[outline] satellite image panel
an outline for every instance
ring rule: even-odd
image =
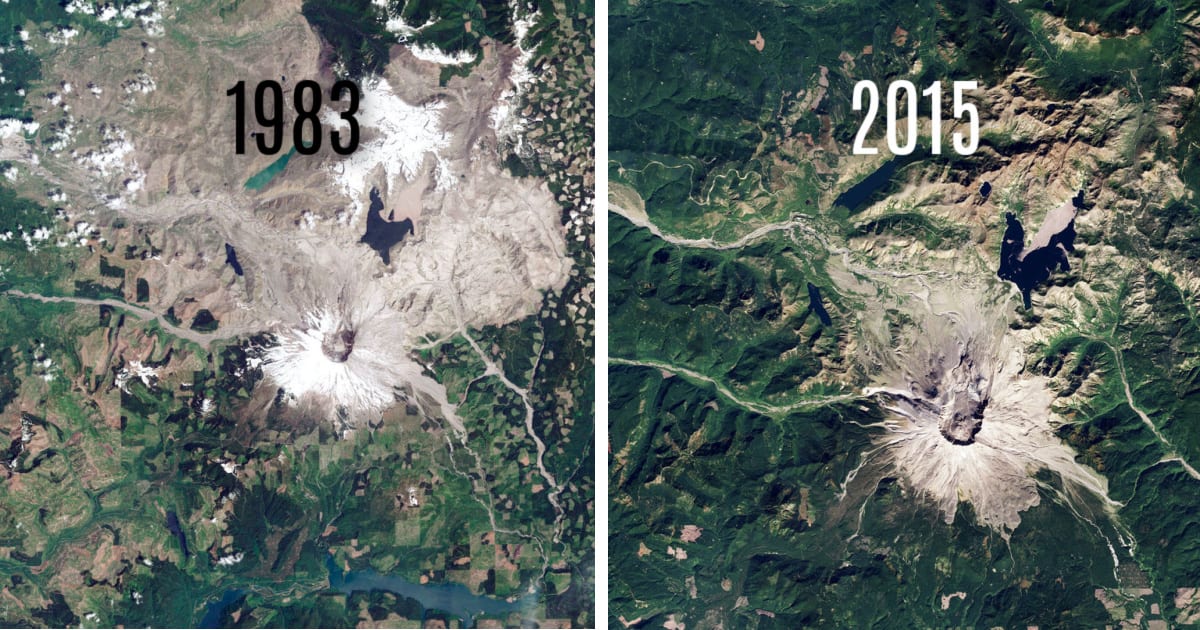
[[[594,559],[593,6],[575,1],[359,0],[91,1],[8,0],[0,8],[0,422],[6,437],[0,472],[0,627],[588,627],[594,620]]]
[[[736,2],[611,2],[609,29],[610,448],[609,626],[630,628],[901,628],[964,627],[1164,628],[1200,624],[1200,115],[1200,4],[1193,1],[987,2],[957,0]]]

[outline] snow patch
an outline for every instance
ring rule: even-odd
[[[232,566],[240,562],[244,559],[244,552],[240,552],[220,557],[217,561],[218,566]]]
[[[407,24],[399,14],[392,14],[389,10],[386,15],[385,29],[390,32],[399,35],[402,44],[410,37],[433,25],[437,22],[432,18],[421,26],[415,27]],[[373,2],[378,6],[387,9],[386,2],[377,1]]]
[[[511,138],[519,135],[527,129],[529,121],[518,116],[516,112],[524,95],[533,81],[534,75],[529,66],[533,56],[533,49],[524,48],[524,40],[538,17],[538,12],[534,11],[514,20],[513,29],[516,44],[519,54],[513,62],[509,77],[512,87],[503,91],[491,113],[491,124],[500,139]],[[514,16],[519,14],[518,8],[514,2],[511,7]]]
[[[138,23],[149,36],[156,37],[165,34],[162,24],[164,11],[168,8],[168,3],[163,0],[112,4],[83,0],[72,0],[63,7],[67,13],[91,16],[101,23],[110,23],[120,28],[126,28]]]
[[[73,27],[65,26],[61,26],[53,31],[44,34],[48,42],[58,45],[68,45],[72,39],[79,35],[79,31]]]
[[[158,369],[143,365],[140,361],[131,361],[128,366],[120,370],[116,376],[115,383],[118,388],[128,394],[128,383],[135,378],[141,380],[146,387],[152,389],[158,384]]]
[[[392,385],[403,381],[394,377],[395,356],[390,352],[381,352],[376,345],[397,337],[401,323],[398,318],[369,316],[360,321],[325,308],[307,314],[303,327],[280,332],[277,336],[279,344],[268,350],[263,371],[291,395],[292,403],[307,398],[349,407],[358,412],[377,413],[396,401]],[[322,348],[329,336],[340,334],[344,330],[354,331],[354,347],[344,361],[338,362],[330,358]]]
[[[362,134],[371,140],[362,142],[354,153],[329,167],[346,195],[354,201],[354,212],[350,218],[351,222],[361,213],[363,201],[371,187],[371,174],[382,168],[390,189],[397,189],[401,177],[411,182],[420,172],[426,156],[432,154],[439,168],[446,171],[446,177],[438,177],[439,187],[453,185],[449,164],[439,153],[450,145],[449,135],[442,127],[441,116],[446,104],[439,102],[431,102],[419,105],[410,104],[395,94],[391,86],[384,78],[368,80],[363,86],[364,91],[360,110],[357,116],[360,126],[371,132]],[[335,112],[329,110],[323,118],[326,124],[336,127],[347,125]]]
[[[144,71],[139,71],[135,77],[122,83],[122,87],[127,94],[144,94],[152,92],[156,89],[156,83],[150,75]]]
[[[421,60],[434,63],[441,65],[459,65],[471,62],[477,56],[465,51],[460,51],[452,55],[444,52],[433,46],[427,46],[419,44],[414,44],[408,47],[410,51],[416,57]]]
[[[26,135],[35,133],[40,127],[39,123],[35,122],[27,122],[12,118],[2,118],[0,121],[0,139],[11,137],[20,133]]]

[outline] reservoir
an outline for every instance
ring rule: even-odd
[[[245,592],[240,589],[230,589],[225,592],[219,600],[208,604],[205,615],[198,624],[197,628],[215,628],[219,627],[223,613],[240,599]]]
[[[483,614],[501,616],[528,611],[531,617],[538,602],[537,594],[527,594],[512,601],[472,593],[465,585],[454,583],[424,584],[414,583],[398,576],[380,574],[371,570],[343,572],[331,556],[326,557],[326,567],[329,573],[329,590],[349,595],[355,592],[384,591],[416,601],[422,608],[422,625],[428,612],[435,610],[461,619],[463,628],[471,628],[477,616]],[[230,607],[236,605],[247,593],[246,589],[230,588],[224,592],[220,598],[207,604],[204,616],[198,624],[200,628],[217,628]],[[533,625],[532,620],[521,624],[528,627]]]
[[[333,556],[328,556],[326,564],[329,570],[330,589],[349,594],[356,591],[382,590],[416,600],[426,611],[435,610],[446,612],[463,620],[463,627],[471,628],[474,617],[481,614],[502,615],[533,608],[536,604],[536,595],[526,595],[512,602],[501,599],[474,594],[465,585],[453,583],[431,584],[416,584],[397,576],[382,575],[371,570],[343,572],[334,561]]]

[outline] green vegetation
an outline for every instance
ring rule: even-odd
[[[831,180],[819,176],[787,145],[802,133],[817,139],[826,125],[836,142],[850,144],[862,117],[851,110],[852,86],[860,79],[872,79],[878,86],[903,77],[917,84],[973,78],[985,89],[1020,67],[1034,69],[1039,85],[1063,100],[1117,88],[1149,104],[1184,77],[1180,53],[1183,37],[1175,9],[1165,2],[1135,3],[1119,0],[1098,7],[1076,3],[935,1],[923,0],[915,6],[868,2],[835,9],[824,5],[617,3],[611,8],[613,33],[610,72],[611,104],[610,177],[639,191],[656,223],[685,236],[735,238],[759,224],[782,220],[792,212],[780,195],[797,202],[814,198]],[[1127,35],[1101,38],[1099,44],[1064,48],[1044,21],[1062,18],[1068,27],[1087,31],[1095,19],[1103,31]],[[819,106],[811,110],[796,107],[819,86],[820,67],[828,70],[828,87]],[[980,169],[983,155],[957,166]],[[761,53],[749,43],[760,33],[765,41]],[[921,99],[919,112],[928,117],[928,103]],[[828,166],[837,167],[838,157],[827,155]],[[689,29],[675,28],[680,19],[688,20]],[[1185,164],[1191,152],[1181,148]],[[933,158],[937,164],[953,158]]]
[[[1132,521],[1139,540],[1170,541],[1166,545],[1144,550],[1143,565],[1156,583],[1185,584],[1200,582],[1200,571],[1191,560],[1200,550],[1189,538],[1196,525],[1186,519],[1170,518],[1171,514],[1191,514],[1200,509],[1200,488],[1179,464],[1161,461],[1181,456],[1186,462],[1200,461],[1200,429],[1192,420],[1200,410],[1200,377],[1192,365],[1194,356],[1200,356],[1200,322],[1186,294],[1168,278],[1152,271],[1113,281],[1113,301],[1095,305],[1087,319],[1046,343],[1036,366],[1044,373],[1064,382],[1064,393],[1073,393],[1089,375],[1102,375],[1101,385],[1087,399],[1071,408],[1077,422],[1060,430],[1063,437],[1082,453],[1083,459],[1110,478],[1112,495],[1127,504],[1121,513]],[[1124,303],[1134,283],[1146,292],[1146,300],[1154,305],[1153,317],[1130,314]],[[1145,412],[1156,429],[1152,430],[1140,418],[1137,412]],[[1129,381],[1131,398],[1126,395],[1125,380]]]
[[[1094,596],[1094,587],[1114,582],[1104,540],[1050,496],[1043,496],[1041,507],[1031,510],[1009,541],[974,524],[969,503],[959,505],[960,516],[949,526],[917,498],[903,492],[895,479],[885,478],[847,507],[838,497],[842,484],[872,441],[865,425],[881,420],[879,409],[838,406],[771,418],[731,406],[711,389],[653,369],[617,366],[610,371],[614,499],[610,532],[613,617],[641,618],[660,626],[671,612],[684,619],[726,620],[727,624],[777,628],[816,627],[867,627],[887,625],[978,627],[1019,624],[1041,624],[1088,627],[1105,623],[1108,615]],[[688,524],[704,529],[698,541],[685,544],[679,535]],[[943,608],[942,598],[960,590],[967,595]],[[668,547],[685,549],[686,559],[668,557]]]
[[[485,37],[507,44],[514,44],[512,8],[509,3],[502,0],[391,0],[392,10],[400,15],[410,26],[418,27],[433,22],[427,28],[423,28],[412,40],[418,43],[433,45],[447,53],[479,51],[479,42]]]
[[[723,383],[745,399],[772,404],[793,404],[807,399],[806,389],[818,384],[817,373],[837,361],[846,339],[840,314],[845,307],[833,289],[825,291],[825,307],[833,314],[834,326],[824,327],[809,305],[808,283],[830,287],[818,261],[802,254],[797,246],[778,240],[739,250],[720,252],[679,248],[658,240],[645,230],[634,228],[622,218],[612,217],[610,244],[622,253],[611,262],[610,356],[620,359],[657,362],[697,371]]]
[[[0,116],[19,118],[26,121],[31,119],[25,105],[25,97],[19,94],[18,90],[29,90],[31,85],[40,78],[40,61],[23,47],[14,46],[13,37],[3,46],[4,52],[0,52],[0,65],[7,80],[6,89],[0,92]]]
[[[886,233],[905,238],[912,238],[921,242],[930,250],[955,248],[962,244],[969,236],[967,229],[943,219],[918,212],[897,211],[860,223],[854,229],[850,236],[876,235]]]
[[[305,0],[302,7],[304,16],[325,41],[332,47],[335,60],[343,62],[347,77],[360,78],[367,74],[378,74],[389,61],[389,50],[394,41],[394,36],[386,31],[380,10],[369,0]]]
[[[0,14],[0,60],[0,68],[5,79],[4,89],[0,91],[0,117],[13,117],[24,118],[29,115],[25,103],[25,96],[19,94],[18,90],[29,90],[41,77],[41,62],[30,50],[19,34],[23,31],[28,35],[61,26],[73,27],[96,34],[101,43],[114,37],[117,31],[116,26],[104,24],[80,14],[68,14],[63,7],[66,3],[55,0],[9,0]]]
[[[0,292],[0,403],[6,434],[0,501],[0,563],[10,595],[25,604],[0,610],[0,626],[195,626],[204,618],[226,627],[351,627],[368,620],[399,628],[437,621],[480,625],[485,616],[462,620],[385,591],[340,593],[330,589],[331,570],[368,571],[437,589],[453,585],[496,600],[537,592],[520,603],[520,612],[485,617],[509,628],[549,619],[575,627],[594,626],[594,386],[591,339],[591,234],[571,243],[572,279],[534,314],[510,325],[467,332],[522,390],[518,393],[491,375],[462,335],[419,350],[431,376],[444,382],[470,436],[464,443],[425,397],[398,390],[403,400],[373,424],[347,432],[263,384],[262,358],[270,337],[255,336],[203,345],[175,337],[175,330],[135,316],[132,308],[44,302]],[[47,192],[19,179],[19,191],[0,186],[0,238],[0,291],[136,303],[158,310],[173,327],[205,333],[221,330],[224,309],[201,309],[188,297],[169,309],[158,301],[176,287],[146,267],[162,253],[162,233],[135,220],[101,224],[105,239],[57,246],[71,226],[37,200]],[[510,160],[549,180],[566,221],[580,206],[591,147],[591,14],[574,1],[544,8],[528,40],[540,62],[561,68],[557,80],[530,85],[528,106],[571,116],[571,133],[524,143],[538,152]],[[383,11],[371,2],[310,2],[302,10],[349,74],[380,71],[398,37],[384,29]],[[512,9],[504,2],[413,2],[402,10],[416,27],[437,16],[418,41],[450,51],[477,50],[485,37],[513,44]],[[58,4],[15,1],[2,18],[35,33],[69,21]],[[40,62],[18,43],[2,59],[8,86],[37,82]],[[163,40],[186,48],[234,46],[253,36],[203,39],[170,29]],[[185,2],[172,19],[225,19],[238,3],[209,8]],[[260,190],[289,163],[289,151],[245,183]],[[79,18],[91,28],[75,44],[104,45],[102,30],[92,18]],[[10,115],[25,116],[24,101],[2,94]],[[547,448],[541,459],[526,426],[526,414]],[[88,197],[71,189],[71,215]],[[560,483],[555,490],[541,477],[540,464]],[[34,18],[19,13],[29,7],[45,11]]]
[[[1189,105],[1184,118],[1184,124],[1180,130],[1174,156],[1180,165],[1181,178],[1190,188],[1193,201],[1200,198],[1200,152],[1195,148],[1200,147],[1200,94],[1192,99]]]
[[[61,269],[74,269],[76,255],[73,249],[56,247],[53,240],[32,241],[32,237],[39,228],[54,228],[56,223],[52,211],[35,202],[20,196],[8,186],[0,185],[0,235],[8,235],[0,240],[0,288],[20,288],[26,290],[52,293],[65,291],[54,287],[63,281]],[[29,255],[31,244],[39,255]],[[25,234],[31,237],[31,243],[27,244],[24,239]]]
[[[839,140],[855,133],[849,120],[851,78],[841,71],[839,57],[849,41],[875,45],[875,54],[861,58],[854,77],[882,79],[904,72],[906,52],[891,43],[894,26],[916,27],[909,17],[933,12],[932,2],[902,8],[884,3],[857,6],[853,11],[789,5],[688,4],[667,2],[642,4],[615,3],[611,8],[612,32],[621,34],[611,42],[610,88],[611,92],[610,175],[615,181],[629,183],[642,194],[652,215],[675,233],[700,236],[741,234],[748,230],[719,223],[726,211],[713,208],[745,201],[755,206],[754,219],[765,223],[788,216],[793,211],[770,195],[779,188],[794,187],[787,196],[801,204],[815,195],[819,180],[809,166],[781,165],[769,158],[792,131],[820,129],[822,116],[832,116]],[[791,112],[787,108],[799,91],[816,91],[822,65],[831,71],[829,92],[818,111]],[[762,53],[750,43],[760,32],[765,42]],[[797,121],[785,126],[784,116]],[[684,19],[690,28],[676,27]]]
[[[11,323],[0,332],[0,401],[40,395],[45,415],[28,419],[35,440],[11,461],[21,484],[4,486],[0,515],[0,537],[12,548],[11,559],[0,559],[7,573],[24,577],[18,591],[33,601],[40,597],[63,602],[59,615],[95,610],[104,624],[193,626],[205,612],[202,605],[234,586],[250,593],[238,606],[260,626],[288,626],[309,618],[335,620],[356,617],[360,599],[328,595],[292,605],[275,593],[320,593],[327,584],[326,557],[349,567],[435,580],[471,583],[471,570],[484,567],[495,573],[496,581],[472,587],[504,596],[541,576],[542,555],[528,549],[509,570],[496,565],[490,555],[530,543],[521,536],[496,532],[483,548],[479,542],[493,528],[463,469],[469,463],[461,449],[450,453],[438,422],[402,411],[377,430],[356,432],[350,439],[336,439],[326,422],[307,420],[280,404],[272,405],[266,419],[253,420],[245,413],[260,372],[249,367],[263,340],[255,339],[211,353],[161,337],[146,363],[166,371],[150,385],[133,377],[122,391],[112,387],[113,372],[95,375],[94,391],[70,385],[90,368],[81,361],[81,339],[96,339],[97,309],[0,297],[0,317]],[[488,469],[498,500],[497,519],[528,523],[537,504],[517,461],[530,445],[510,430],[521,423],[495,413],[513,400],[475,384],[463,410],[496,421],[478,428],[482,441],[508,440],[512,470]],[[33,573],[31,567],[45,561],[64,564],[64,570],[89,570],[92,582],[71,591],[52,590],[52,574]],[[166,526],[166,512],[176,512],[192,554],[187,558]],[[590,514],[584,505],[573,505],[572,528],[590,528]],[[239,552],[243,561],[224,568],[215,560]],[[407,506],[411,486],[416,487],[421,507]],[[393,599],[392,610],[413,613],[413,607]],[[236,464],[237,473],[226,472],[221,462]],[[4,625],[19,625],[20,618],[9,616]],[[547,605],[557,602],[551,589]]]
[[[1200,585],[1199,483],[1185,465],[1200,464],[1200,322],[1192,271],[1200,254],[1197,226],[1197,100],[1184,89],[1197,78],[1188,50],[1195,35],[1196,3],[921,0],[915,6],[880,3],[620,2],[612,6],[610,179],[616,184],[610,223],[611,577],[611,622],[706,627],[1100,627],[1140,612],[1142,620],[1178,620],[1174,589]],[[1003,534],[976,525],[972,504],[963,500],[952,524],[881,461],[879,422],[890,415],[874,397],[856,395],[877,383],[884,361],[868,341],[876,326],[894,333],[916,322],[863,296],[922,301],[921,290],[898,292],[890,277],[929,271],[926,288],[948,269],[973,266],[979,250],[998,245],[1005,210],[1020,215],[1030,238],[1042,213],[1064,200],[1043,199],[1049,183],[1086,189],[1070,271],[1053,275],[1056,295],[1010,321],[1013,340],[1049,339],[1026,359],[1024,370],[1050,379],[1059,436],[1108,481],[1108,496],[1121,504],[1110,517],[1092,498],[1063,498],[1063,480],[1040,472],[1038,505],[1022,512],[1020,526]],[[854,82],[869,78],[881,86],[902,77],[922,88],[934,81],[979,80],[980,87],[1022,96],[1043,130],[992,121],[975,156],[933,156],[921,149],[863,188],[845,194],[883,165],[847,155],[863,116],[849,109]],[[1081,143],[1097,148],[1095,159],[1041,160],[1049,152]],[[1106,96],[1115,96],[1118,112],[1073,111],[1070,104]],[[818,287],[833,324],[822,326],[809,305],[808,283]],[[982,179],[996,185],[987,201],[977,193]],[[918,109],[924,134],[929,112],[924,101]]]
[[[474,59],[463,67],[443,68],[442,84],[455,75],[465,76],[482,57],[481,43],[485,38],[510,45],[515,43],[513,10],[508,2],[501,0],[390,0],[386,11],[369,0],[304,0],[303,9],[304,16],[333,49],[334,58],[345,64],[346,74],[353,78],[380,73],[389,60],[390,47],[401,41],[400,36],[385,29],[388,15],[399,15],[408,26],[420,30],[414,34],[403,36],[408,42],[431,46],[450,54],[465,52],[474,53]]]
[[[213,332],[217,330],[219,326],[219,322],[214,317],[210,311],[206,309],[201,309],[193,319],[190,328],[200,332]]]

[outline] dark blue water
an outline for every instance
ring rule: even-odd
[[[167,514],[167,527],[170,532],[177,537],[186,559],[191,556],[188,546],[186,536],[182,528],[176,512],[170,510]]]
[[[235,249],[230,243],[225,243],[226,261],[233,269],[237,276],[244,276],[244,271],[237,257],[237,254]]]
[[[213,602],[208,605],[204,616],[198,625],[198,628],[218,628],[221,621],[221,617],[228,608],[233,605],[244,595],[245,591],[238,589],[232,589],[226,591],[219,600]]]
[[[823,325],[828,326],[832,324],[831,318],[824,306],[819,288],[810,282],[807,285],[810,301],[810,308],[817,314]]]
[[[1075,250],[1073,245],[1076,234],[1073,219],[1064,230],[1054,235],[1046,246],[1032,250],[1021,261],[1017,258],[1024,248],[1025,234],[1023,226],[1013,213],[1006,213],[1007,226],[1002,242],[999,268],[996,274],[1002,279],[1014,282],[1022,292],[1025,309],[1031,308],[1031,290],[1049,278],[1057,267],[1066,273],[1070,268],[1067,253]]]
[[[884,163],[875,171],[858,183],[839,195],[834,201],[834,205],[845,207],[853,213],[859,211],[878,192],[888,184],[897,170],[917,160],[916,152],[908,155],[894,158]]]
[[[377,191],[374,187],[370,193],[371,204],[368,213],[366,230],[360,242],[368,244],[371,248],[378,252],[384,264],[390,264],[390,250],[404,239],[406,235],[414,232],[414,225],[411,219],[406,219],[402,221],[394,221],[395,211],[391,211],[386,220],[382,217],[380,211],[385,207]]]
[[[426,611],[433,610],[443,611],[462,619],[465,628],[472,627],[474,617],[481,614],[500,615],[527,610],[531,613],[536,601],[536,595],[526,595],[512,602],[500,599],[474,594],[464,585],[452,583],[430,584],[416,584],[397,576],[382,575],[370,570],[343,572],[330,555],[326,563],[328,569],[331,589],[348,594],[357,591],[381,590],[416,600]]]

